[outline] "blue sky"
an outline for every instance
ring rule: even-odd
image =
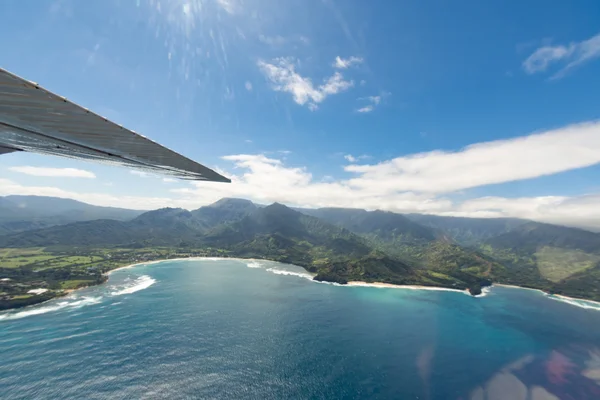
[[[600,126],[597,122],[600,110],[600,7],[596,1],[527,2],[435,1],[376,2],[328,0],[166,0],[143,1],[7,0],[0,2],[1,66],[234,178],[232,185],[165,181],[160,177],[136,175],[127,170],[31,154],[11,154],[0,157],[0,194],[23,193],[72,197],[95,204],[149,209],[164,206],[195,208],[225,196],[245,197],[264,203],[275,201],[304,206],[337,206],[471,216],[514,216],[581,226],[600,226]]]

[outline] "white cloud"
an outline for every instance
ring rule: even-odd
[[[130,174],[135,175],[139,177],[146,178],[150,176],[150,174],[146,172],[137,170],[129,170]]]
[[[249,139],[246,139],[245,142],[248,143],[253,143],[253,141]]]
[[[354,156],[350,154],[347,154],[343,156],[346,160],[352,163],[354,163],[362,159],[366,159],[370,157],[367,155],[361,155],[357,157]]]
[[[178,207],[194,209],[227,196],[243,197],[265,204],[275,201],[283,202],[289,205],[312,207],[357,207],[371,209],[380,209],[398,212],[417,212],[451,216],[480,217],[484,218],[497,217],[518,217],[600,231],[600,194],[574,197],[556,196],[520,198],[513,199],[498,197],[482,197],[455,204],[447,199],[408,193],[404,193],[389,197],[368,199],[370,197],[352,191],[348,192],[330,176],[326,176],[320,181],[311,181],[309,173],[307,182],[305,170],[285,167],[277,160],[268,159],[263,156],[233,156],[240,168],[248,169],[248,173],[236,178],[236,184],[226,185],[203,183],[196,183],[193,188],[172,189],[173,197],[116,196],[104,193],[85,193],[69,191],[47,186],[25,186],[0,177],[0,196],[13,194],[49,196],[74,199],[95,205],[106,206],[127,207],[133,209],[148,210],[163,207]],[[302,186],[289,195],[269,189],[269,178],[263,176],[270,173],[276,173],[273,178],[292,179],[286,182],[275,181],[277,189],[283,186],[288,188],[298,184]],[[269,190],[261,193],[257,188]],[[308,190],[306,197],[301,193]],[[292,196],[301,194],[297,199]],[[329,194],[334,196],[328,199]]]
[[[233,0],[216,0],[218,5],[229,14],[234,14],[236,10],[237,6],[235,5]]]
[[[176,179],[172,178],[162,178],[162,182],[167,183],[172,183],[177,181]]]
[[[247,91],[252,91],[253,87],[251,82],[247,81],[245,83],[245,87]]]
[[[353,187],[380,192],[411,191],[442,193],[491,184],[528,179],[593,165],[600,162],[600,122],[594,122],[568,126],[563,128],[513,139],[493,141],[475,144],[456,152],[436,151],[416,154],[400,157],[374,165],[351,165],[345,167],[346,171],[357,173],[359,176],[348,181]]]
[[[261,70],[270,81],[274,90],[289,93],[292,95],[295,102],[300,105],[307,105],[309,109],[314,110],[318,108],[318,104],[324,101],[327,97],[347,90],[354,85],[354,81],[345,81],[341,73],[335,72],[332,76],[325,80],[323,84],[317,87],[314,86],[310,78],[303,77],[295,71],[295,67],[293,59],[289,58],[278,58],[269,63],[259,59],[258,65]]]
[[[372,104],[370,104],[356,109],[357,112],[362,113],[368,113],[372,112],[375,108],[376,106],[380,104],[384,95],[386,96],[390,94],[388,93],[384,93],[384,94],[376,96],[370,96],[362,98],[360,98],[357,100],[366,101]]]
[[[557,224],[575,226],[595,230],[600,230],[600,211],[597,206],[600,202],[600,194],[573,197],[563,196],[549,196],[516,198],[484,197],[466,201],[458,206],[455,211],[444,213],[448,215],[460,216],[501,217],[516,217],[530,219]]]
[[[293,206],[318,207],[348,207],[475,217],[519,217],[554,223],[600,229],[600,194],[576,197],[554,196],[515,198],[484,197],[458,202],[448,199],[447,194],[472,187],[539,177],[600,163],[600,123],[592,122],[512,139],[475,144],[455,152],[438,151],[409,155],[372,165],[348,165],[343,168],[357,175],[349,179],[315,178],[307,168],[290,165],[282,159],[273,158],[260,154],[243,154],[224,156],[224,160],[231,163],[230,171],[218,171],[232,178],[232,184],[218,184],[207,182],[192,182],[189,186],[170,190],[170,197],[156,197],[116,196],[99,193],[82,193],[65,191],[55,187],[31,187],[20,185],[5,179],[0,179],[0,194],[35,194],[73,198],[94,204],[146,209],[168,206],[193,209],[225,197],[243,197],[265,205],[276,201]],[[354,163],[361,157],[345,154],[345,160]]]
[[[375,105],[376,105],[380,104],[381,100],[381,96],[370,96],[366,98],[373,103]]]
[[[361,63],[364,61],[363,58],[354,56],[345,59],[338,56],[337,56],[332,66],[339,69],[346,69],[353,65],[356,65]]]
[[[554,63],[562,63],[562,68],[552,78],[560,78],[571,69],[577,66],[600,56],[600,33],[591,38],[580,42],[573,42],[567,45],[549,46],[540,47],[523,62],[523,67],[526,72],[530,74],[546,71],[549,66]]]
[[[191,207],[192,203],[179,199],[155,197],[127,196],[120,196],[103,193],[85,193],[74,191],[64,190],[57,187],[47,186],[26,186],[6,179],[0,178],[0,195],[18,194],[25,195],[31,195],[48,196],[64,198],[71,198],[91,204],[103,206],[125,207],[133,209],[154,209],[162,207]]]
[[[10,171],[17,172],[29,175],[43,177],[57,177],[80,178],[96,178],[95,174],[89,171],[80,169],[70,168],[55,168],[45,167],[23,166],[16,166],[8,168]]]
[[[272,47],[279,47],[291,43],[299,43],[305,45],[309,44],[310,40],[306,37],[301,35],[297,35],[286,37],[279,35],[269,36],[260,34],[258,38],[261,42],[266,44]]]

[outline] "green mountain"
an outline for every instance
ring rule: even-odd
[[[579,229],[534,222],[529,222],[519,226],[508,232],[486,240],[480,247],[484,253],[497,260],[506,266],[507,276],[503,277],[505,282],[540,288],[559,293],[570,294],[574,296],[589,295],[596,292],[583,288],[595,287],[600,289],[600,234]],[[595,299],[600,299],[600,295],[596,295]]]
[[[9,248],[59,246],[102,246],[121,243],[131,243],[136,239],[136,235],[131,230],[126,222],[111,220],[96,220],[73,223],[65,225],[61,225],[35,230],[0,236],[0,248]]]
[[[0,248],[23,247],[60,247],[64,250],[104,247],[138,248],[163,247],[194,250],[203,249],[210,254],[228,254],[232,256],[269,259],[299,265],[316,274],[318,279],[344,283],[350,280],[378,281],[405,284],[418,284],[471,289],[475,293],[489,281],[532,287],[573,296],[600,299],[600,238],[600,234],[578,229],[514,219],[473,219],[411,215],[407,216],[388,212],[333,208],[294,210],[277,203],[263,207],[241,199],[223,199],[215,203],[190,212],[182,209],[168,208],[147,212],[126,221],[104,219],[82,221],[0,236]],[[0,198],[0,216],[8,214],[31,213],[34,203],[24,207],[7,198]],[[73,203],[60,203],[59,211],[73,207]]]
[[[511,218],[479,218],[451,217],[420,214],[406,214],[407,218],[423,226],[428,227],[437,231],[456,242],[463,245],[472,246],[477,245],[486,240],[491,238],[508,232],[519,226],[529,222],[526,220]]]
[[[327,223],[317,218],[305,215],[278,203],[269,206],[257,209],[237,222],[221,225],[206,234],[204,239],[205,243],[218,246],[233,247],[240,250],[244,248],[252,248],[247,243],[251,241],[264,241],[269,238],[279,238],[284,242],[294,241],[302,245],[319,246],[324,246],[331,250],[331,256],[345,255],[354,256],[360,256],[368,254],[371,250],[362,239],[346,230]]]
[[[480,282],[480,278],[457,271],[434,272],[416,268],[375,246],[371,240],[315,217],[306,215],[277,203],[261,208],[256,207],[251,203],[234,199],[227,199],[193,212],[180,209],[168,208],[147,212],[127,222],[106,220],[88,221],[52,227],[0,237],[0,247],[34,247],[53,246],[89,248],[96,246],[129,247],[175,246],[179,247],[219,249],[227,254],[240,257],[263,258],[299,265],[316,274],[316,279],[342,283],[352,280],[378,281],[401,284],[415,284],[444,286],[464,289]],[[395,238],[396,228],[385,225],[386,216],[407,222],[402,216],[369,213],[362,222],[366,224],[373,219],[379,221],[383,228],[374,222],[367,227],[378,232],[385,232]],[[408,227],[422,235],[430,235],[426,229],[420,229],[408,220]]]
[[[53,225],[48,227],[42,226],[37,229],[24,231],[0,236],[0,247],[78,246],[109,245],[117,245],[134,247],[153,246],[173,246],[192,245],[200,242],[200,237],[210,229],[220,223],[238,220],[256,207],[249,201],[236,199],[223,199],[218,202],[191,212],[183,209],[175,208],[165,208],[146,212],[128,221],[122,221],[105,219]]]
[[[239,220],[256,210],[257,206],[249,200],[232,198],[224,198],[210,205],[202,207],[191,212],[195,218],[201,221],[204,227],[209,228],[214,227],[220,224]]]
[[[572,228],[536,222],[528,222],[518,226],[506,233],[491,238],[485,241],[485,243],[495,248],[506,249],[511,249],[521,253],[534,253],[543,247],[556,247],[566,249],[575,249],[587,252],[600,252],[600,234],[591,232],[576,228]]]
[[[316,274],[315,279],[343,283],[353,280],[385,282],[399,284],[414,284],[451,287],[463,289],[477,286],[484,281],[472,275],[459,273],[455,276],[429,271],[417,269],[404,262],[377,249],[366,239],[342,227],[331,224],[321,219],[295,211],[281,204],[276,203],[259,209],[237,222],[219,226],[205,235],[204,242],[208,245],[228,249],[232,254],[242,257],[259,257],[299,265]]]
[[[9,233],[20,232],[76,222],[103,219],[109,219],[121,221],[127,221],[143,213],[143,211],[109,207],[96,206],[70,199],[42,196],[28,196],[13,195],[0,198],[0,235]]]
[[[358,209],[323,208],[315,210],[301,210],[302,212],[317,216],[337,225],[345,228],[362,237],[379,250],[398,258],[419,269],[441,277],[459,277],[463,280],[469,281],[478,279],[482,282],[493,279],[496,273],[503,271],[503,267],[492,259],[472,249],[468,249],[452,242],[445,233],[419,224],[400,214],[376,210],[369,212]]]
[[[355,233],[367,235],[372,235],[388,241],[400,241],[411,242],[428,241],[435,240],[436,236],[434,231],[424,226],[414,222],[400,214],[378,210],[369,212],[361,209],[327,208],[321,208],[319,209],[299,209],[300,212],[320,218],[333,224],[341,226]]]
[[[203,228],[201,222],[195,219],[189,211],[181,209],[166,208],[145,213],[130,221],[100,220],[78,222],[8,235],[0,236],[0,247],[32,247],[55,246],[105,246],[110,245],[128,247],[166,246],[179,246],[197,243],[203,232]]]

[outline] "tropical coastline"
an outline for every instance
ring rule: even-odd
[[[468,295],[472,297],[485,297],[494,286],[526,290],[530,290],[538,292],[554,300],[559,301],[575,306],[590,309],[595,309],[600,310],[600,302],[584,299],[549,293],[539,289],[499,283],[494,283],[489,287],[484,287],[482,293],[475,295],[471,294],[468,289],[462,290],[439,286],[409,285],[403,285],[380,282],[354,281],[349,281],[346,283],[338,283],[337,286],[383,288],[413,290],[434,291],[444,291],[460,293]],[[110,275],[117,271],[145,265],[151,265],[169,261],[192,261],[196,260],[200,261],[205,260],[209,261],[232,260],[246,262],[259,262],[263,261],[272,262],[278,262],[280,261],[253,257],[252,258],[234,257],[189,256],[191,257],[183,257],[165,258],[143,261],[137,261],[133,263],[116,267],[105,272],[102,275],[105,279],[101,282],[55,292],[53,296],[37,303],[27,305],[26,307],[38,306],[51,300],[67,296],[86,288],[107,283]],[[324,282],[314,279],[315,275],[301,266],[290,264],[303,269],[307,272],[307,276],[302,277],[321,283],[332,283],[330,282]],[[270,268],[265,269],[275,274],[299,275],[288,271],[281,271]],[[254,268],[261,265],[251,266]]]
[[[131,379],[154,379],[159,383],[169,380],[172,390],[156,392],[163,396],[177,397],[183,388],[193,397],[189,387],[199,380],[189,378],[191,371],[196,376],[217,370],[231,374],[219,382],[219,390],[226,393],[234,384],[242,388],[234,395],[243,398],[248,388],[266,386],[256,375],[286,374],[280,363],[297,364],[312,376],[302,373],[301,386],[308,387],[304,379],[322,379],[318,387],[301,393],[303,398],[317,397],[332,384],[325,378],[329,367],[343,356],[348,368],[361,368],[365,377],[384,363],[393,367],[403,359],[418,378],[414,360],[428,356],[434,342],[436,362],[443,359],[442,369],[449,382],[460,381],[461,375],[473,380],[463,384],[466,399],[473,387],[506,371],[504,366],[530,354],[550,355],[552,350],[563,351],[554,338],[569,346],[575,339],[584,352],[598,342],[600,314],[551,301],[536,293],[497,288],[486,299],[472,299],[462,294],[395,288],[342,287],[330,284],[306,281],[310,275],[294,265],[263,261],[207,260],[189,261],[185,260],[137,266],[112,274],[107,284],[92,287],[41,306],[0,314],[0,341],[6,349],[3,365],[9,365],[10,393],[0,397],[15,398],[34,397],[45,384],[51,398],[58,398],[62,392],[73,394],[69,386],[56,386],[49,375],[64,371],[68,384],[80,388],[76,394],[83,399],[95,391],[104,390],[115,396],[152,397],[149,391],[122,392],[139,386],[131,385]],[[346,385],[355,384],[344,395],[351,396],[365,387],[356,382],[355,370],[330,394],[334,398]],[[393,385],[396,393],[414,381],[417,390],[422,383],[417,379],[400,382],[384,377],[376,384]],[[100,379],[91,389],[87,380],[107,372],[115,377],[108,386]],[[290,397],[286,383],[276,394],[273,388],[266,389],[263,397]],[[93,366],[100,365],[111,370],[81,370],[81,359]],[[23,376],[23,360],[41,366]],[[196,392],[210,398],[214,392],[200,385],[194,386]],[[277,363],[255,363],[264,354],[275,356]],[[245,384],[236,379],[250,367],[268,369],[245,374]],[[451,387],[440,398],[456,398],[457,388]],[[483,367],[493,371],[482,378],[476,375]],[[273,271],[289,271],[291,276],[279,276]],[[411,398],[417,391],[412,389],[402,394]],[[457,358],[478,361],[457,363]],[[390,375],[397,376],[398,370],[390,369]]]
[[[503,287],[524,290],[529,290],[537,292],[557,301],[562,301],[573,306],[587,308],[573,302],[580,301],[596,305],[599,307],[588,307],[591,309],[596,309],[600,310],[600,302],[585,299],[570,297],[562,295],[548,293],[542,290],[514,285],[497,283],[493,283],[489,288],[483,288],[482,294],[476,295],[471,295],[467,289],[464,290],[433,286],[411,285],[400,285],[381,282],[350,281],[345,284],[339,284],[336,286],[361,287],[398,289],[412,290],[435,291],[445,291],[465,294],[472,297],[485,297],[493,287]],[[163,259],[146,262],[140,262],[116,268],[106,273],[107,276],[116,271],[130,268],[141,265],[150,265],[168,261],[217,260],[258,261],[277,262],[273,260],[254,258],[225,257],[178,257],[180,258]]]
[[[572,306],[578,307],[586,309],[591,309],[600,311],[600,302],[595,301],[591,300],[573,297],[566,296],[558,294],[549,293],[539,289],[524,287],[522,287],[515,285],[495,283],[491,286],[495,286],[508,288],[534,291],[539,293],[550,299],[568,304]]]

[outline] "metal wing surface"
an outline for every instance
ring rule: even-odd
[[[181,179],[226,182],[230,180],[211,169],[134,132],[123,127],[41,87],[35,83],[23,79],[0,68],[0,155],[16,151],[25,151],[74,158],[123,166],[143,171],[176,177]]]

